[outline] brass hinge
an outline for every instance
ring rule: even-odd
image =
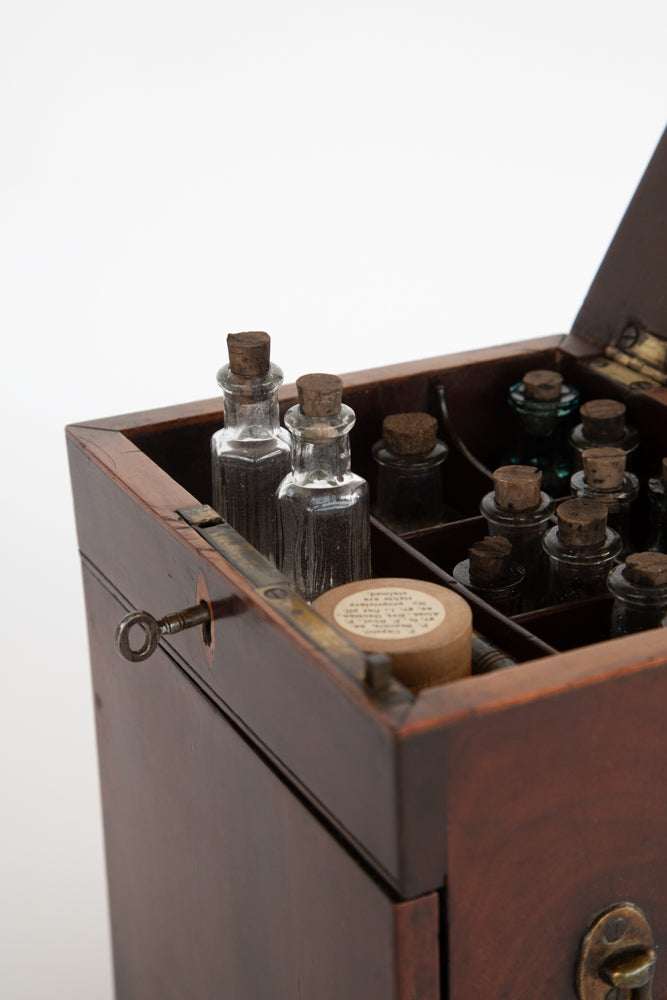
[[[629,326],[620,339],[617,346],[606,346],[603,358],[599,357],[589,362],[592,366],[624,384],[637,389],[651,389],[667,385],[667,341],[635,326]]]

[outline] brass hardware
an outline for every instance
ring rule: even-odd
[[[577,989],[580,1000],[652,1000],[652,986],[656,955],[652,931],[644,913],[632,903],[620,903],[611,907],[598,916],[583,939],[577,972]]]

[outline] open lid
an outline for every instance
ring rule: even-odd
[[[609,349],[631,350],[665,373],[667,357],[667,129],[657,147],[576,318],[567,341],[567,347],[577,354],[586,353],[585,347],[609,353]]]

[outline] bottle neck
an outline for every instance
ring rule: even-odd
[[[280,418],[278,396],[278,389],[283,379],[281,370],[272,363],[266,374],[261,376],[245,376],[235,375],[227,364],[218,373],[218,381],[223,393],[223,398],[226,436],[236,438],[259,438],[275,436],[280,428]]]
[[[354,412],[344,404],[335,418],[307,417],[301,411],[299,406],[292,407],[285,416],[285,423],[292,435],[292,470],[295,481],[300,485],[317,488],[337,485],[344,481],[351,471],[350,433],[355,421]]]

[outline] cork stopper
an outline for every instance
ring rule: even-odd
[[[649,587],[663,587],[667,585],[667,554],[647,551],[632,554],[627,556],[623,574],[630,582],[640,586]]]
[[[624,404],[618,401],[610,399],[596,399],[585,403],[580,409],[584,434],[589,440],[600,441],[615,441],[623,437],[625,426],[625,418],[626,408]]]
[[[558,506],[556,513],[558,521],[558,538],[564,546],[574,549],[582,549],[591,548],[603,545],[606,539],[607,513],[607,506],[600,501],[586,498],[566,500]]]
[[[248,332],[232,333],[227,336],[227,344],[230,368],[234,374],[244,376],[258,376],[266,373],[270,365],[270,336],[264,332]]]
[[[384,443],[387,449],[395,455],[402,456],[425,454],[429,452],[435,447],[437,436],[437,420],[429,414],[421,412],[409,412],[389,415],[383,419],[382,434]]]
[[[335,375],[320,373],[305,374],[298,378],[296,383],[301,411],[305,415],[311,417],[332,417],[337,415],[341,409],[343,384],[341,379]]]
[[[529,510],[537,507],[540,501],[540,497],[542,474],[540,470],[533,466],[511,465],[500,467],[494,471],[493,475],[496,504],[502,509],[509,511],[520,511]]]
[[[527,372],[523,377],[526,398],[538,401],[554,401],[560,398],[564,378],[556,371],[538,369]]]
[[[590,486],[597,489],[616,489],[621,487],[625,478],[626,466],[626,455],[621,449],[610,446],[603,446],[584,450],[582,454],[585,481]]]
[[[476,543],[469,549],[469,565],[470,579],[474,585],[483,586],[503,578],[507,574],[512,549],[511,542],[502,536],[487,536]]]

